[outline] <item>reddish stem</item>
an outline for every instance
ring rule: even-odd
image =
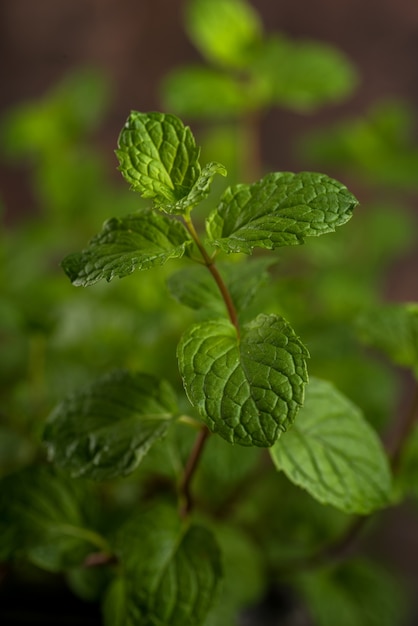
[[[181,516],[185,517],[189,514],[193,507],[193,501],[191,491],[191,483],[199,461],[210,432],[206,426],[203,426],[196,438],[195,442],[188,459],[185,467],[184,472],[180,486],[180,492],[184,501],[181,510]]]
[[[190,216],[186,216],[185,221],[186,227],[200,252],[206,266],[212,275],[217,285],[226,306],[230,320],[236,329],[238,338],[239,336],[239,325],[237,313],[229,292],[214,262],[201,242]]]

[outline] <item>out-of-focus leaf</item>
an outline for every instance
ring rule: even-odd
[[[317,626],[374,626],[396,626],[402,624],[405,613],[405,600],[403,591],[399,583],[383,569],[366,561],[354,561],[337,567],[320,570],[316,572],[303,574],[299,577],[298,584]]]
[[[149,375],[120,370],[106,375],[80,391],[74,393],[62,401],[51,414],[44,432],[44,440],[48,448],[49,457],[59,466],[70,472],[72,476],[83,476],[97,480],[103,480],[131,473],[138,465],[153,443],[165,435],[177,411],[175,394],[168,383]]]
[[[260,74],[260,79],[267,82],[271,95],[271,99],[279,105],[302,111],[310,111],[329,103],[341,100],[351,93],[357,82],[356,72],[353,66],[341,51],[327,44],[308,40],[294,41],[277,35],[268,39],[260,46],[253,65],[253,70]]]
[[[244,0],[189,0],[186,12],[186,27],[189,35],[194,44],[209,61],[228,67],[245,67],[252,47],[258,43],[261,35],[261,25],[258,15],[250,4]]]
[[[305,489],[314,497],[324,504],[330,504],[348,513],[367,514],[390,503],[391,479],[388,461],[384,450],[375,432],[365,420],[358,408],[327,382],[312,378],[307,388],[305,402],[292,429],[271,448],[271,456],[277,468],[284,471],[290,480]]]
[[[382,305],[378,308],[358,316],[357,325],[361,339],[366,343],[384,352],[394,363],[412,369],[418,379],[418,304],[413,303]]]

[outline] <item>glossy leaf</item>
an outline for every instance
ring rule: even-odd
[[[212,244],[227,252],[241,252],[250,253],[256,247],[271,249],[283,246],[302,244],[307,236],[317,236],[331,232],[350,219],[357,201],[344,185],[322,174],[304,172],[296,174],[288,172],[271,173],[256,183],[250,185],[240,184],[229,188],[224,192],[219,205],[210,215],[207,221],[207,230]]]
[[[119,137],[117,155],[120,165],[119,169],[133,190],[137,191],[145,198],[150,198],[162,203],[166,202],[172,203],[188,194],[199,176],[200,168],[198,161],[199,152],[190,128],[185,126],[176,116],[157,112],[143,113],[132,111]]]
[[[248,60],[248,55],[254,45],[259,41],[261,33],[261,24],[257,14],[249,3],[242,0],[191,0],[188,4],[186,14],[186,26],[190,37],[195,45],[208,60],[229,67],[238,67],[245,66]]]
[[[138,514],[123,527],[120,534],[120,552],[125,574],[124,590],[119,586],[118,595],[125,593],[125,621],[121,622],[129,626],[148,626],[152,625],[177,626],[199,626],[203,623],[216,595],[222,574],[219,549],[211,532],[203,527],[181,520],[176,510],[164,504],[157,504]]]
[[[197,204],[208,195],[213,176],[217,173],[226,175],[225,167],[216,163],[209,163],[202,171],[198,160],[199,151],[190,128],[184,125],[182,121],[174,115],[161,113],[141,113],[133,111],[129,117],[119,137],[117,154],[120,164],[119,169],[133,190],[138,192],[145,198],[152,198],[156,207],[160,208],[169,213],[182,213]]]
[[[306,363],[308,352],[285,320],[277,315],[259,315],[256,319],[243,327],[240,340],[234,326],[226,320],[218,320],[195,325],[183,335],[178,348],[179,366],[186,392],[192,405],[198,408],[203,420],[213,432],[217,432],[229,442],[248,446],[255,445],[263,447],[271,446],[279,436],[292,423],[304,397],[304,386],[307,380]]]
[[[306,490],[315,498],[324,504],[330,504],[347,513],[368,514],[389,504],[391,489],[391,478],[387,457],[375,432],[363,417],[359,409],[329,383],[318,379],[311,379],[306,391],[306,400],[292,429],[271,448],[271,454],[273,461],[278,469],[283,471],[290,480]]]
[[[194,185],[188,194],[174,203],[168,203],[160,204],[159,207],[168,213],[179,214],[185,214],[202,201],[209,195],[213,179],[216,174],[226,176],[227,172],[225,168],[222,164],[216,162],[212,162],[205,165],[202,170]]]
[[[131,473],[138,465],[151,446],[166,433],[177,411],[175,395],[168,383],[160,381],[152,376],[120,370],[104,376],[82,390],[74,393],[62,401],[52,413],[45,428],[44,439],[48,449],[49,458],[59,466],[69,471],[72,476],[83,476],[97,480],[104,480]]]
[[[191,242],[184,227],[177,221],[148,210],[143,210],[135,214],[121,218],[114,218],[107,221],[104,226],[102,232],[92,239],[87,249],[82,252],[69,255],[62,261],[62,267],[74,285],[79,286],[88,286],[104,279],[109,281],[116,277],[122,278],[137,270],[141,270],[164,264],[169,259],[182,257]]]
[[[414,303],[383,305],[377,309],[361,315],[358,319],[359,336],[368,344],[382,351],[396,364],[412,369],[418,379],[418,304]]]

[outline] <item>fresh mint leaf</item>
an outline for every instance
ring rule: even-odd
[[[306,400],[292,429],[272,447],[270,452],[277,469],[282,470],[292,482],[307,490],[312,496],[324,504],[330,504],[347,513],[368,514],[387,505],[390,501],[391,477],[387,457],[375,432],[363,417],[359,409],[328,382],[317,379],[311,379],[306,391]]]
[[[176,510],[165,504],[158,503],[137,514],[122,527],[120,534],[120,554],[125,576],[124,590],[119,585],[118,596],[125,592],[126,619],[122,622],[128,626],[148,626],[152,625],[177,626],[201,626],[214,601],[222,574],[220,551],[211,531],[199,525],[181,519]]]
[[[119,137],[117,154],[120,164],[119,169],[133,190],[138,192],[145,198],[152,198],[155,206],[169,213],[183,213],[197,204],[208,195],[212,179],[216,173],[226,175],[225,167],[217,163],[209,163],[202,171],[198,160],[199,151],[190,128],[185,126],[181,120],[174,115],[155,112],[151,113],[141,113],[132,111]]]
[[[219,174],[226,177],[227,172],[224,166],[219,163],[212,162],[205,165],[190,192],[185,196],[172,204],[166,203],[160,206],[165,212],[176,214],[184,214],[205,199],[209,195],[212,182],[215,175]]]
[[[0,504],[0,519],[5,521],[8,532],[4,535],[1,521],[0,554],[3,554],[3,540],[12,540],[13,548],[24,555],[37,566],[52,572],[59,571],[81,565],[88,554],[93,551],[107,551],[106,540],[89,527],[89,521],[92,516],[91,494],[86,485],[73,480],[69,480],[45,467],[33,467],[7,477],[1,482],[1,493],[5,495]]]
[[[195,266],[181,269],[170,276],[167,282],[170,293],[181,303],[195,310],[206,309],[218,315],[225,315],[225,305],[218,289],[212,277],[206,267]],[[223,276],[235,306],[238,312],[244,310],[253,300],[261,286],[268,281],[267,269],[273,262],[265,258],[259,258],[250,262],[226,263],[219,263],[218,268]]]
[[[134,190],[139,192],[144,198],[150,198],[162,203],[166,202],[172,203],[188,194],[199,176],[200,168],[198,161],[199,152],[190,128],[185,126],[176,116],[157,112],[143,113],[132,111],[123,129],[120,134],[116,154],[119,160],[121,173]]]
[[[186,27],[190,38],[199,51],[210,61],[227,67],[238,68],[246,66],[252,48],[260,40],[262,28],[258,15],[249,3],[243,0],[189,0],[186,13]]]
[[[327,44],[306,40],[297,40],[293,41],[281,34],[273,36],[263,42],[257,49],[250,67],[257,76],[269,86],[270,100],[279,105],[304,112],[308,112],[326,104],[341,100],[349,95],[357,84],[357,76],[353,66],[341,51]]]
[[[102,232],[92,239],[87,249],[82,252],[69,255],[62,261],[62,267],[74,285],[79,286],[88,286],[104,279],[109,281],[116,277],[122,278],[137,270],[147,269],[154,266],[162,265],[171,258],[178,258],[182,257],[191,241],[184,227],[180,222],[146,209],[144,209],[135,214],[121,218],[112,218],[105,223]]]
[[[255,184],[239,184],[229,188],[224,192],[219,205],[209,216],[207,222],[207,231],[212,244],[227,252],[238,252],[251,253],[254,247],[272,249],[282,246],[302,244],[306,236],[317,236],[334,231],[339,226],[347,222],[351,217],[357,201],[344,185],[322,174],[306,172],[296,174],[288,172],[271,173]]]
[[[175,395],[168,383],[146,374],[136,373],[120,370],[104,376],[82,390],[74,393],[62,401],[52,413],[45,428],[44,439],[48,449],[49,458],[73,476],[82,476],[97,480],[106,480],[114,477],[131,473],[138,465],[151,446],[158,440],[165,435],[177,411]]]
[[[308,352],[287,322],[281,317],[274,315],[259,315],[256,319],[244,326],[239,340],[235,327],[227,320],[218,320],[195,325],[183,335],[178,348],[178,361],[186,392],[192,405],[198,409],[204,421],[212,431],[219,434],[229,442],[247,446],[255,445],[262,447],[271,446],[293,421],[304,399],[304,386],[307,380],[306,361]]]
[[[418,380],[418,304],[414,303],[383,305],[358,317],[357,324],[360,338],[366,343],[384,352],[394,363],[412,369]]]

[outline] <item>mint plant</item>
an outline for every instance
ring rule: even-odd
[[[81,599],[101,603],[104,625],[238,626],[242,612],[261,605],[271,589],[278,590],[291,624],[294,607],[316,626],[335,626],[344,617],[346,626],[392,626],[403,623],[403,591],[390,573],[364,553],[352,559],[350,550],[372,516],[376,528],[383,509],[416,497],[418,445],[416,384],[418,357],[417,304],[383,305],[377,293],[383,270],[412,237],[413,222],[381,205],[371,212],[364,208],[349,222],[357,201],[345,186],[323,174],[276,172],[257,180],[259,167],[254,140],[247,144],[241,178],[253,184],[235,184],[234,160],[226,160],[214,126],[213,157],[227,163],[233,184],[216,196],[227,169],[210,158],[204,166],[192,132],[175,115],[131,113],[120,135],[117,153],[121,172],[135,194],[112,188],[98,155],[86,150],[80,139],[98,119],[106,90],[100,78],[80,73],[56,89],[50,96],[11,115],[1,129],[11,155],[34,158],[34,188],[45,212],[40,221],[0,234],[3,278],[0,299],[5,358],[1,361],[0,492],[0,579],[9,580],[63,581]],[[192,0],[187,7],[187,30],[211,65],[169,78],[165,88],[175,113],[220,121],[238,119],[246,139],[257,137],[259,114],[276,105],[307,111],[345,95],[352,88],[354,73],[345,59],[330,47],[263,35],[260,20],[248,4],[237,0]],[[387,111],[358,127],[353,171],[413,187],[414,150],[407,150],[404,169],[391,179],[386,174],[405,150],[397,135],[404,118]],[[412,404],[384,447],[378,436],[394,408],[395,377],[375,351],[409,372]],[[72,283],[53,271],[61,254],[82,247],[98,220],[112,211],[114,215],[81,253],[69,254],[61,264]],[[330,169],[339,153],[343,164],[354,158],[343,151],[354,130],[350,128],[340,144],[320,138]],[[369,143],[371,129],[389,141]],[[90,288],[74,291],[71,284]]]
[[[390,502],[391,482],[388,461],[377,436],[357,408],[328,382],[312,378],[307,386],[308,351],[287,320],[277,314],[260,312],[254,319],[245,320],[245,307],[265,277],[265,256],[247,262],[241,259],[258,248],[268,250],[305,243],[305,238],[331,232],[348,221],[357,202],[344,185],[320,173],[272,173],[255,183],[229,186],[207,218],[205,241],[193,221],[193,209],[209,195],[213,176],[226,174],[224,166],[213,162],[201,168],[198,149],[190,129],[172,114],[132,112],[120,135],[117,153],[121,172],[134,190],[154,204],[124,217],[110,219],[83,252],[66,256],[62,266],[74,285],[87,286],[184,257],[191,266],[179,269],[169,280],[171,292],[183,303],[201,310],[207,317],[184,331],[177,348],[178,367],[190,406],[189,416],[179,409],[185,405],[168,382],[146,373],[117,370],[64,399],[51,414],[44,435],[50,460],[74,477],[106,480],[131,473],[172,430],[186,427],[197,432],[178,474],[175,500],[154,493],[150,502],[143,502],[121,527],[117,541],[93,540],[100,552],[84,557],[108,564],[116,561],[122,565],[122,577],[116,575],[106,593],[104,605],[107,623],[152,624],[205,624],[214,610],[222,573],[222,556],[208,512],[198,511],[193,481],[209,438],[219,436],[229,444],[268,449],[275,466],[322,503],[328,503],[347,513],[370,513]],[[233,255],[233,262],[218,261],[220,255]],[[255,263],[259,276],[250,270]],[[215,290],[207,287],[209,277]]]

